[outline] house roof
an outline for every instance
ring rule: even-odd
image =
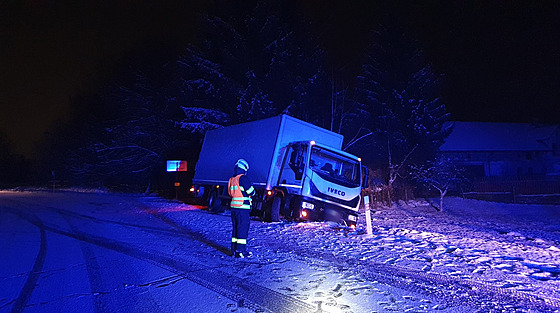
[[[454,125],[451,133],[440,148],[440,151],[446,152],[457,151],[552,151],[551,140],[558,133],[559,125],[538,125],[519,123],[498,123],[476,122],[452,122]]]

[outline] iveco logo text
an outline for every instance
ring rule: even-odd
[[[345,196],[345,192],[340,190],[335,189],[330,187],[328,187],[328,191],[329,193],[333,193],[341,196]]]

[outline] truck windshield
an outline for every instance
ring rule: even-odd
[[[355,160],[346,157],[327,150],[322,149],[316,146],[313,146],[309,163],[312,170],[324,178],[348,187],[356,187],[360,186],[360,178],[361,180],[359,163]]]

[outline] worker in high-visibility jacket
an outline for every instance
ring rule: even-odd
[[[249,168],[248,162],[243,159],[239,159],[235,165],[233,177],[230,178],[228,184],[228,192],[232,199],[230,204],[232,223],[232,232],[231,245],[232,255],[237,258],[245,258],[251,256],[251,253],[247,251],[246,246],[250,223],[250,214],[252,202],[252,198],[255,194],[255,190],[252,185],[251,181],[247,178],[246,173]]]

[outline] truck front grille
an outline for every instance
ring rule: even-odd
[[[323,193],[319,191],[313,182],[310,182],[310,190],[312,195],[318,197],[347,206],[354,208],[356,208],[360,199],[359,195],[350,200],[343,200]]]

